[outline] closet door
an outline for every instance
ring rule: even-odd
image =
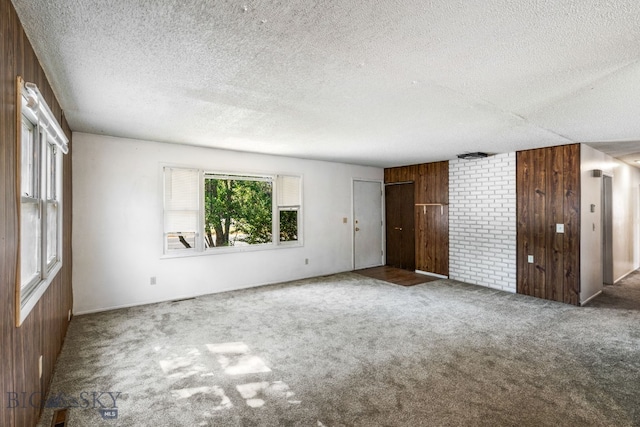
[[[386,264],[393,267],[415,271],[415,238],[414,215],[414,183],[402,183],[400,184],[389,184],[385,186],[386,239]]]

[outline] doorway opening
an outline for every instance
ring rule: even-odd
[[[603,175],[602,180],[602,254],[603,276],[603,285],[610,285],[614,284],[613,263],[613,210],[612,203],[613,199],[612,176]]]

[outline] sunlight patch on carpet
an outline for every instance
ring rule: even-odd
[[[185,355],[173,355],[159,362],[161,368],[168,378],[175,378],[182,379],[197,375],[205,376],[211,370],[202,364],[200,360],[202,355],[200,351],[196,349],[189,349]]]
[[[234,406],[226,395],[223,389],[215,385],[208,387],[200,387],[181,389],[171,391],[173,397],[177,399],[187,399],[194,398],[200,401],[207,401],[212,405],[207,408],[216,411],[230,408]]]
[[[254,354],[247,344],[240,342],[230,342],[202,345],[197,348],[192,346],[182,347],[155,347],[155,351],[161,353],[159,364],[162,371],[170,381],[180,388],[171,390],[172,398],[179,400],[187,400],[194,405],[200,405],[204,403],[209,410],[219,411],[245,405],[255,409],[271,406],[281,407],[301,404],[301,400],[295,400],[295,394],[284,381],[274,381],[272,371],[261,357]],[[220,386],[211,383],[220,384],[220,375],[228,375],[233,385]],[[205,411],[199,415],[206,420],[210,419],[213,415]],[[252,382],[247,383],[243,375],[251,375]],[[186,387],[185,379],[191,387]]]
[[[281,381],[276,381],[272,382],[259,382],[237,385],[236,388],[243,398],[245,399],[248,406],[255,408],[263,406],[268,401],[272,401],[276,400],[293,404],[297,404],[301,402],[299,401],[288,400],[294,396],[294,394],[287,384]]]
[[[250,350],[247,344],[235,342],[234,343],[212,344],[207,344],[207,347],[211,353],[217,355],[217,359],[226,374],[231,375],[240,375],[262,373],[271,372],[271,370],[260,357],[250,354]]]

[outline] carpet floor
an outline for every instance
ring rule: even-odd
[[[55,406],[71,406],[68,426],[480,426],[640,426],[640,274],[629,276],[621,285],[609,287],[588,306],[580,308],[442,279],[411,287],[402,287],[351,273],[347,273],[239,291],[210,295],[179,302],[157,304],[73,317],[39,426],[48,427]]]

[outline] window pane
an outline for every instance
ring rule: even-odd
[[[296,176],[284,176],[280,175],[277,180],[278,206],[297,206],[301,205],[300,188],[300,177]]]
[[[48,265],[57,260],[58,236],[58,208],[57,203],[49,202],[47,205],[47,265]]]
[[[166,237],[167,250],[168,252],[193,248],[195,247],[195,233],[169,233]]]
[[[196,170],[172,168],[165,168],[165,209],[179,211],[198,210],[198,196],[200,188],[199,183],[199,172]]]
[[[197,230],[197,219],[198,211],[165,211],[165,232],[191,232],[195,233]]]
[[[21,288],[25,287],[35,278],[40,276],[41,230],[38,205],[37,203],[21,203],[21,210]]]
[[[235,179],[218,179],[208,176],[205,180],[205,247],[211,247],[238,246],[269,243],[273,242],[272,235],[273,184],[270,180]]]
[[[50,144],[46,144],[47,150],[46,159],[47,169],[46,173],[47,185],[46,198],[49,200],[56,200],[56,150],[54,146]]]
[[[279,214],[280,226],[279,224],[280,234],[280,242],[298,241],[298,210],[280,210]]]
[[[34,144],[34,126],[24,117],[22,118],[21,143],[21,195],[25,196],[34,197],[34,165],[35,161]]]

